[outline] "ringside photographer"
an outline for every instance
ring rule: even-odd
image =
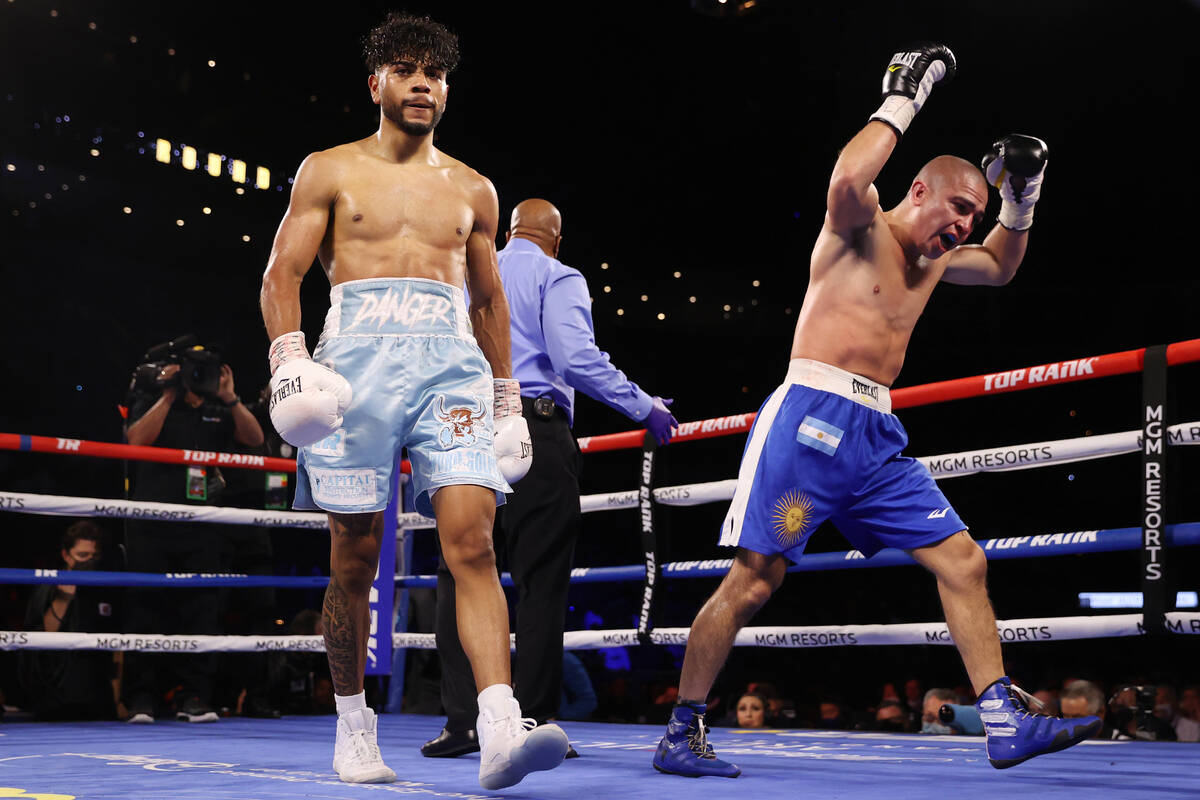
[[[232,369],[222,361],[219,353],[198,343],[194,336],[185,336],[149,349],[131,381],[126,439],[132,444],[230,453],[238,445],[255,448],[264,442],[263,430],[236,393]],[[129,653],[123,699],[131,722],[152,723],[164,700],[173,705],[177,720],[193,722],[216,722],[217,716],[210,704],[215,660],[211,654],[164,656]],[[142,572],[218,572],[220,568],[220,535],[211,525],[130,519],[126,531],[128,570]],[[126,631],[189,634],[218,634],[218,595],[215,589],[130,590],[127,604]],[[132,473],[132,499],[176,503],[217,504],[224,488],[225,480],[217,467],[137,462]],[[169,658],[175,669],[164,670]]]

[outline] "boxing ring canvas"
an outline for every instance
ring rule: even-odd
[[[663,726],[563,722],[580,756],[549,772],[533,773],[518,785],[491,793],[477,785],[478,755],[447,759],[422,758],[418,746],[441,727],[441,717],[392,714],[380,718],[379,741],[383,754],[400,778],[396,784],[342,784],[331,770],[333,717],[289,717],[281,720],[227,719],[208,725],[168,722],[140,726],[113,722],[71,723],[0,723],[0,796],[50,800],[270,800],[274,798],[382,798],[399,795],[421,798],[563,798],[585,791],[597,800],[620,798],[655,800],[672,796],[838,799],[960,797],[981,799],[1018,797],[1164,800],[1200,797],[1200,768],[1193,744],[1094,741],[999,772],[988,765],[982,737],[791,730],[712,729],[710,736],[719,754],[744,768],[742,777],[692,779],[656,773],[650,763]]]

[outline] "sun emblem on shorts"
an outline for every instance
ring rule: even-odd
[[[811,519],[813,504],[806,494],[793,491],[789,491],[776,502],[771,519],[774,535],[785,549],[796,545],[806,530]]]

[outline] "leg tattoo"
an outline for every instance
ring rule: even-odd
[[[350,598],[335,576],[331,580],[325,593],[323,607],[323,634],[333,687],[336,694],[342,696],[354,695],[362,690],[363,666],[360,657],[360,630],[363,624],[354,611]]]

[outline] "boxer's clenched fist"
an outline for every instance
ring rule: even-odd
[[[1019,232],[1031,228],[1035,204],[1039,198],[1043,178],[1048,158],[1048,147],[1043,140],[1031,136],[1012,134],[994,143],[991,150],[982,158],[981,167],[989,183],[998,188],[1003,202],[998,221],[1005,227]]]
[[[272,372],[269,411],[272,424],[283,439],[294,446],[301,447],[313,444],[331,435],[341,427],[344,414],[350,405],[353,394],[350,383],[335,371],[313,361],[306,348],[302,331],[295,331],[280,336],[272,343],[269,353]]]
[[[870,119],[881,121],[891,126],[899,135],[903,135],[935,85],[947,83],[954,77],[956,70],[956,60],[952,51],[945,45],[926,42],[921,42],[893,55],[885,73],[882,86],[883,103]]]

